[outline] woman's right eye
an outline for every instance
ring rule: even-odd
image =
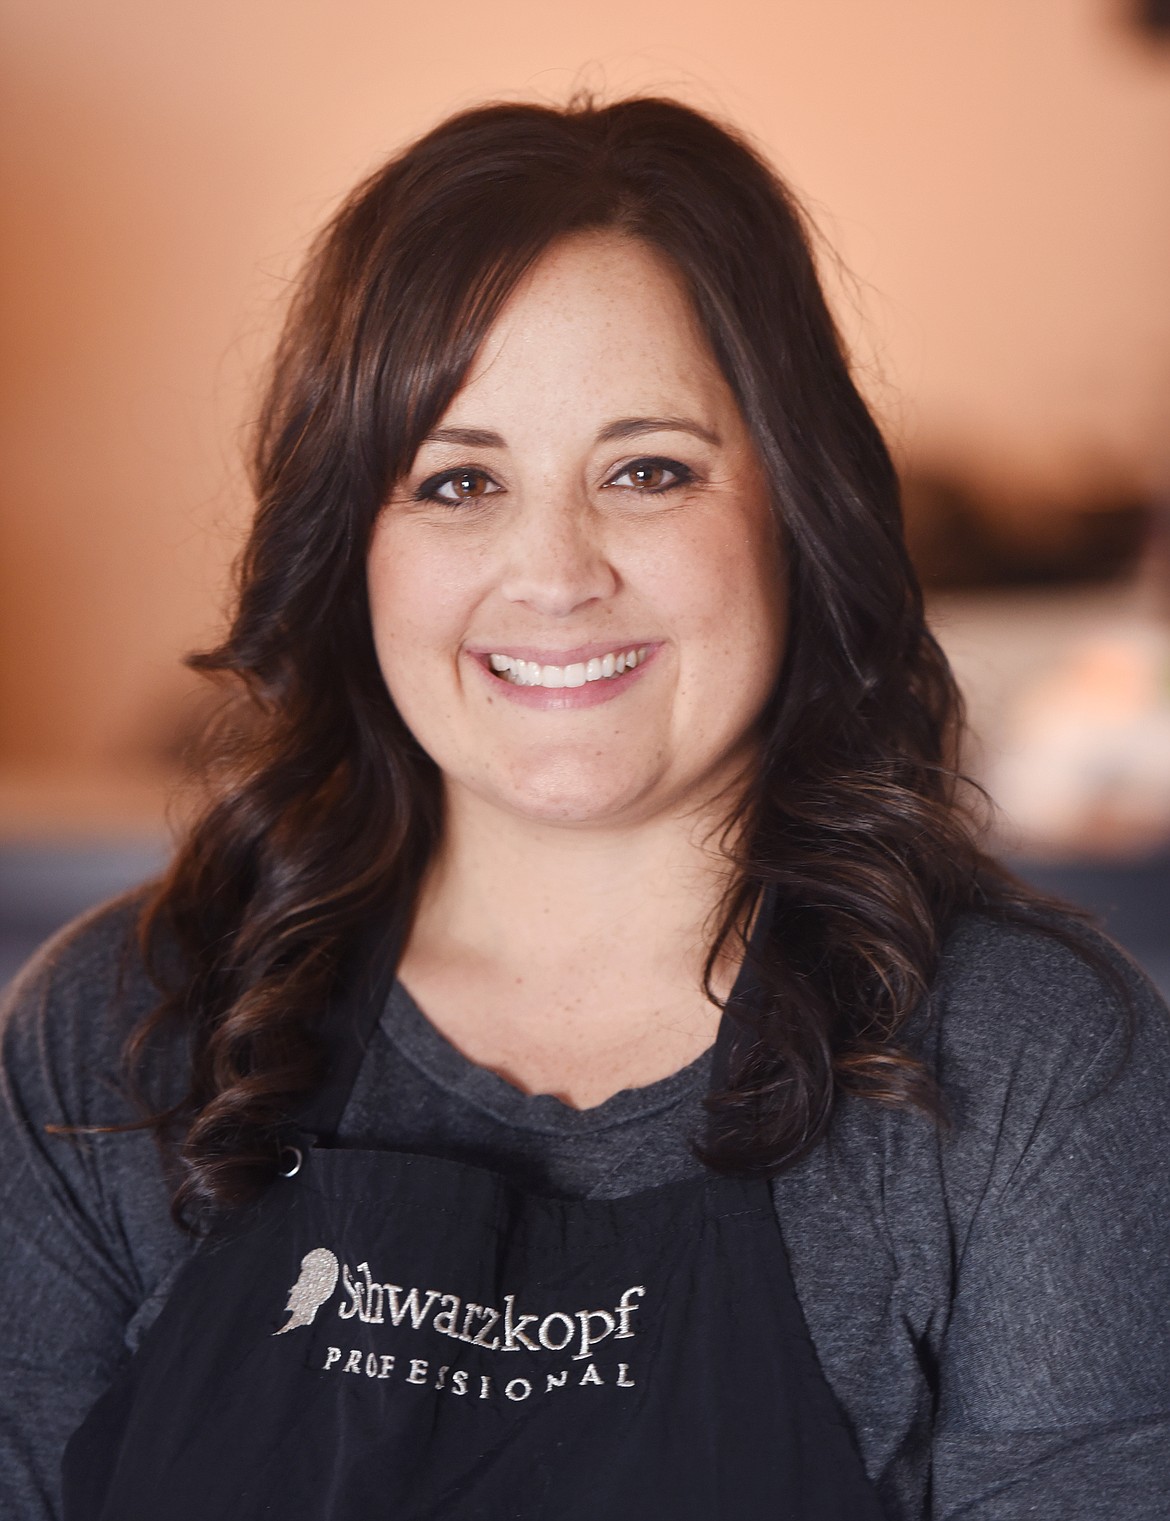
[[[453,506],[475,501],[497,493],[500,489],[483,470],[473,468],[463,468],[443,472],[429,478],[420,485],[414,494],[416,501],[430,500]]]

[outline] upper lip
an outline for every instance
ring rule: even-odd
[[[559,650],[504,642],[496,644],[469,647],[468,653],[478,660],[485,660],[492,654],[505,655],[544,665],[565,666],[603,657],[607,654],[618,654],[633,649],[651,649],[656,642],[633,638],[625,641],[593,642]]]

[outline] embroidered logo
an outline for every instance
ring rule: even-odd
[[[313,1324],[323,1306],[341,1291],[314,1338],[307,1339],[308,1367],[325,1373],[363,1375],[368,1379],[425,1387],[447,1395],[516,1403],[572,1386],[638,1387],[633,1361],[619,1360],[635,1336],[647,1286],[635,1283],[586,1308],[554,1308],[529,1301],[522,1311],[515,1293],[504,1293],[496,1307],[429,1287],[382,1281],[364,1260],[353,1267],[327,1248],[318,1247],[305,1254],[286,1303],[287,1322],[275,1335]],[[348,1326],[350,1346],[323,1344],[342,1337],[340,1322]],[[497,1357],[511,1364],[503,1374]]]
[[[312,1323],[319,1309],[333,1295],[340,1273],[339,1262],[334,1252],[320,1246],[308,1252],[302,1259],[299,1276],[290,1290],[285,1308],[290,1317],[287,1323],[273,1334],[278,1335]]]

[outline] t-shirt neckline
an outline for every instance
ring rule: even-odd
[[[579,1135],[599,1132],[650,1116],[707,1092],[710,1082],[713,1045],[681,1069],[643,1086],[623,1089],[593,1107],[578,1110],[551,1093],[529,1094],[493,1071],[470,1060],[430,1020],[402,983],[394,980],[380,1022],[380,1030],[401,1055],[427,1079],[460,1100],[512,1128],[553,1135]]]

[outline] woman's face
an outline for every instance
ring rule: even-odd
[[[700,810],[735,779],[752,754],[752,728],[777,677],[784,641],[784,573],[767,483],[751,439],[672,265],[645,244],[611,233],[583,233],[556,243],[516,290],[484,342],[466,383],[389,498],[374,530],[367,571],[373,630],[381,671],[403,720],[440,769],[447,788],[524,818],[576,825],[636,823],[666,812]]]

